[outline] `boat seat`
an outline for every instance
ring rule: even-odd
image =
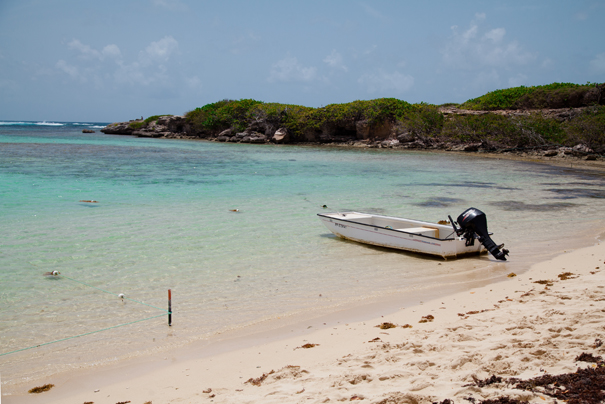
[[[439,229],[435,228],[425,227],[416,227],[414,228],[403,228],[397,229],[395,230],[411,233],[437,238],[438,238],[439,234]]]

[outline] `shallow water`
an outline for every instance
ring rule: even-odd
[[[422,152],[287,146],[248,145],[138,138],[81,133],[81,129],[103,124],[0,124],[0,356],[0,368],[3,384],[164,349],[272,318],[331,310],[396,294],[410,298],[439,287],[453,289],[469,283],[491,281],[562,250],[586,243],[605,222],[605,178],[600,173],[577,171],[529,163]],[[472,205],[486,212],[495,243],[505,243],[511,251],[510,262],[500,263],[487,256],[449,261],[356,244],[335,238],[322,225],[315,214],[327,211],[357,210],[434,221],[457,215]],[[173,327],[166,326],[167,289],[173,290]],[[64,341],[4,355],[25,348],[64,339]],[[56,277],[42,275],[56,270],[62,273]]]

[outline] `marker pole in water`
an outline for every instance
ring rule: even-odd
[[[171,300],[171,289],[168,289],[168,325],[171,326],[172,319]]]

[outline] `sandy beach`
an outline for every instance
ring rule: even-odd
[[[576,360],[583,353],[593,358],[605,354],[605,329],[605,245],[595,239],[595,245],[562,254],[551,260],[537,264],[522,274],[508,274],[504,281],[405,307],[394,313],[347,323],[339,314],[252,335],[230,335],[212,343],[199,344],[106,368],[88,370],[41,380],[36,385],[54,383],[52,390],[38,394],[28,394],[31,383],[3,391],[2,403],[6,404],[29,403],[255,403],[363,401],[374,403],[432,403],[450,399],[455,401],[496,399],[502,396],[534,403],[555,402],[545,389],[539,387],[531,391],[519,389],[507,381],[512,377],[525,380],[546,375],[573,373],[579,368],[596,368],[601,364]]]

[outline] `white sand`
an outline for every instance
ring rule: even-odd
[[[531,378],[539,375],[567,373],[592,364],[573,361],[582,352],[604,355],[605,346],[595,347],[596,338],[605,340],[605,243],[564,254],[534,266],[527,272],[499,283],[452,295],[401,310],[391,315],[348,324],[339,323],[337,319],[326,320],[292,336],[276,338],[273,332],[243,339],[226,340],[219,343],[169,353],[157,358],[150,358],[68,377],[50,378],[35,384],[54,383],[55,387],[47,392],[35,395],[24,390],[2,397],[3,404],[28,403],[147,403],[317,403],[359,400],[374,403],[430,403],[450,398],[459,403],[469,396],[479,400],[507,395],[536,403],[555,402],[551,397],[514,389],[502,383],[484,387],[468,386],[476,378],[485,379],[491,376]],[[382,330],[375,326],[384,322],[410,326]],[[271,372],[259,386],[245,382]],[[567,272],[574,273],[573,279],[559,280],[558,275]],[[419,323],[423,316],[434,315],[433,322]],[[552,280],[552,287],[533,282],[540,280]],[[300,347],[308,343],[318,345],[306,349]]]

